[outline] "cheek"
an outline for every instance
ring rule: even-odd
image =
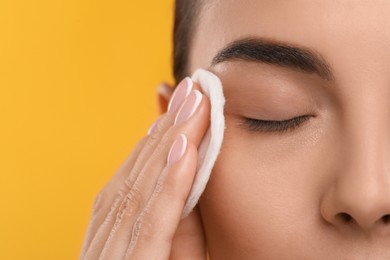
[[[291,141],[275,141],[274,137],[268,138],[256,137],[254,133],[247,133],[243,130],[229,126],[227,121],[227,129],[221,152],[216,163],[208,184],[199,204],[204,222],[209,248],[219,248],[226,253],[226,248],[236,248],[238,253],[249,252],[257,256],[278,253],[281,244],[287,244],[292,245],[302,231],[302,227],[296,223],[314,221],[312,211],[317,211],[318,199],[318,179],[313,176],[315,165],[316,156],[311,149],[302,149],[298,151]]]

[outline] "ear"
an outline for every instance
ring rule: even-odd
[[[173,92],[173,87],[171,87],[166,83],[161,83],[157,88],[157,100],[160,114],[167,112],[168,105]]]

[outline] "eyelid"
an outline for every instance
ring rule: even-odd
[[[249,118],[243,118],[243,121],[238,125],[250,131],[259,132],[275,132],[282,133],[295,130],[295,129],[299,127],[304,123],[311,117],[314,115],[301,115],[303,116],[298,116],[290,119],[277,121],[265,120]]]

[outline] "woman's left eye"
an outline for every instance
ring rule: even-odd
[[[247,129],[251,131],[262,132],[277,132],[281,133],[294,130],[310,118],[313,115],[305,115],[297,117],[288,120],[278,121],[273,121],[261,120],[249,118],[244,118],[244,120],[240,125]]]

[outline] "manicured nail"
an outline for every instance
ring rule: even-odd
[[[168,113],[174,115],[180,107],[184,101],[185,99],[189,94],[192,89],[193,85],[191,78],[187,77],[185,77],[178,85],[173,93],[168,106]]]
[[[163,82],[159,84],[157,88],[157,92],[161,95],[163,96],[167,99],[169,99],[171,95],[171,87],[170,87],[165,83]]]
[[[175,140],[173,144],[170,149],[167,160],[167,165],[169,166],[180,160],[184,153],[185,153],[187,145],[187,139],[185,135],[183,134],[179,134],[181,135],[177,138]]]
[[[155,120],[153,124],[149,127],[147,134],[148,135],[150,135],[154,130],[157,124],[161,118],[160,116],[159,118]]]
[[[176,125],[181,123],[187,120],[195,112],[201,101],[203,96],[201,92],[195,89],[191,93],[185,101],[176,116],[174,124]]]

